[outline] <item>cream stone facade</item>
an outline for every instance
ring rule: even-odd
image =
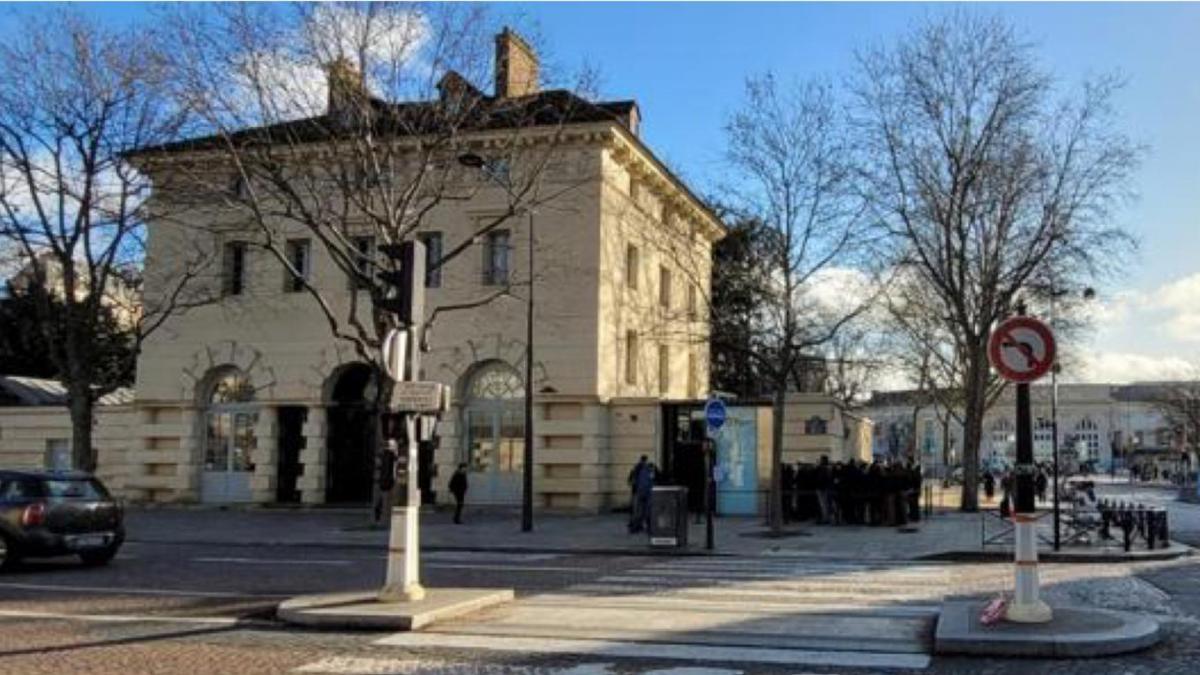
[[[660,163],[636,134],[636,106],[625,114],[553,129],[555,147],[542,189],[562,195],[504,224],[507,270],[517,284],[512,294],[475,309],[439,315],[431,331],[431,351],[423,356],[423,377],[452,386],[454,404],[438,425],[440,443],[426,463],[427,491],[441,493],[455,463],[471,466],[473,502],[517,503],[521,465],[525,306],[519,284],[528,280],[526,243],[532,218],[537,256],[534,365],[535,503],[538,507],[597,510],[625,500],[625,473],[640,454],[655,453],[659,400],[701,398],[708,393],[707,309],[712,244],[723,235],[723,225]],[[146,344],[139,362],[123,493],[131,499],[151,501],[304,502],[361,501],[370,489],[373,455],[361,433],[361,405],[343,395],[362,371],[361,360],[347,343],[336,341],[309,293],[288,291],[286,269],[270,254],[248,245],[239,255],[240,292],[170,319]],[[220,205],[197,205],[168,159],[144,164],[157,185],[149,208],[175,216],[151,220],[146,293],[153,294],[178,275],[179,250],[201,251],[212,261],[201,282],[217,295],[230,269],[220,261],[228,243],[254,240],[253,229]],[[452,179],[474,183],[470,201],[447,200],[426,216],[420,236],[437,233],[447,245],[470,238],[480,221],[506,209],[505,192],[464,169]],[[441,269],[439,282],[426,289],[426,309],[472,300],[488,290],[484,270],[489,242],[480,241]],[[356,292],[317,241],[309,243],[308,276],[341,315]],[[480,131],[471,140],[482,154],[498,140]],[[521,132],[536,147],[550,131],[532,128]],[[523,95],[531,92],[528,73],[511,85]],[[636,271],[628,267],[627,247],[639,248]],[[282,234],[300,241],[312,236],[298,229]],[[528,53],[517,58],[528,70]]]

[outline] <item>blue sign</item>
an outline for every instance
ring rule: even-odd
[[[723,401],[719,399],[710,399],[705,406],[705,416],[707,423],[710,428],[715,430],[719,429],[724,425],[727,415],[726,407]]]

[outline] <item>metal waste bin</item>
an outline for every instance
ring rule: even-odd
[[[655,486],[652,491],[649,535],[651,547],[664,547],[683,548],[687,547],[688,529],[687,488],[680,486]]]

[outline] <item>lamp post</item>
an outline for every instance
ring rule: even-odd
[[[526,533],[533,530],[533,472],[534,450],[533,395],[533,355],[534,269],[534,239],[534,211],[527,208],[528,230],[527,240],[529,275],[529,284],[526,303],[526,331],[524,389],[524,425],[521,530]],[[506,191],[511,203],[515,203],[516,199],[510,183],[497,176],[491,164],[480,155],[469,152],[458,156],[459,163],[466,167],[478,169],[490,180]]]
[[[1056,552],[1061,549],[1060,498],[1059,492],[1060,478],[1060,462],[1058,416],[1058,374],[1060,370],[1059,364],[1055,363],[1051,370],[1051,421],[1052,425],[1053,495],[1053,545]],[[1060,291],[1051,286],[1050,293],[1050,321],[1052,328],[1055,321],[1055,299],[1067,295],[1070,291]],[[1095,296],[1095,291],[1089,287],[1082,290],[1082,299],[1089,300]]]

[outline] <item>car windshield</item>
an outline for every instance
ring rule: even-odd
[[[99,482],[93,479],[48,479],[44,481],[46,499],[53,501],[80,500],[87,501],[105,500],[109,498],[108,493]]]

